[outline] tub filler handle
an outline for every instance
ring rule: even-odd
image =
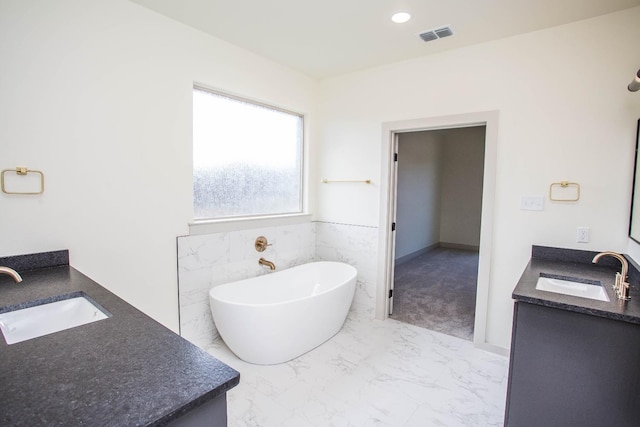
[[[264,252],[267,248],[267,247],[272,245],[273,244],[269,244],[267,238],[263,236],[259,236],[256,240],[255,243],[255,247],[256,251],[260,252]]]

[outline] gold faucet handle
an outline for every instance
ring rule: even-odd
[[[622,281],[621,281],[620,285],[617,291],[616,292],[619,300],[623,300],[626,301],[630,300],[629,291],[630,286],[628,282]]]
[[[617,272],[616,274],[615,283],[613,289],[617,292],[618,292],[621,286],[624,281],[620,272]]]
[[[256,251],[260,252],[264,252],[267,248],[267,247],[273,245],[268,243],[267,238],[263,236],[259,236],[256,240],[255,243],[255,247]]]

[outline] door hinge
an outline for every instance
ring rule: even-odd
[[[394,153],[394,161],[397,162],[398,160],[398,153]]]
[[[391,231],[395,231],[396,229],[396,224],[394,221],[391,225]]]
[[[389,296],[387,297],[392,298],[393,296],[393,289],[390,289],[389,292]]]

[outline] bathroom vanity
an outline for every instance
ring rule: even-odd
[[[631,301],[622,302],[617,299],[613,290],[616,271],[620,271],[620,262],[612,258],[595,266],[590,260],[598,253],[534,246],[531,259],[513,292],[515,301],[505,421],[505,426],[515,427],[530,426],[640,426],[640,290],[636,287],[640,280],[637,268],[630,262]],[[602,301],[535,289],[540,274],[574,278],[602,284],[610,301]]]
[[[239,383],[239,373],[169,330],[68,265],[68,251],[58,251],[35,255],[0,258],[0,264],[18,270],[24,281],[16,284],[9,276],[0,276],[0,313],[20,308],[34,301],[46,302],[64,295],[85,295],[108,313],[107,318],[80,326],[9,345],[0,336],[0,425],[23,426],[51,425],[124,426],[226,426],[226,392]]]

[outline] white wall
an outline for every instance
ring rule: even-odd
[[[442,170],[443,135],[436,132],[412,132],[399,135],[398,144],[397,208],[396,215],[397,224],[395,246],[395,259],[400,258],[440,242]]]
[[[640,96],[624,89],[640,64],[636,41],[640,38],[640,7],[581,22],[333,78],[318,85],[314,80],[123,0],[83,1],[0,0],[0,169],[22,165],[45,171],[47,192],[39,197],[0,196],[0,256],[69,248],[73,265],[160,321],[177,331],[176,236],[187,234],[191,214],[191,88],[194,81],[304,113],[321,112],[321,129],[307,121],[315,140],[308,150],[313,158],[311,173],[311,209],[320,221],[366,226],[367,236],[379,225],[381,123],[394,121],[491,110],[500,110],[495,221],[487,338],[490,344],[508,347],[512,310],[511,291],[528,259],[531,244],[625,251],[629,246],[627,231],[636,119],[640,116]],[[519,211],[519,197],[524,194],[546,194],[550,183],[566,179],[582,184],[582,198],[577,204],[546,203],[544,212]],[[371,178],[373,185],[319,186],[319,178]],[[592,242],[579,245],[575,243],[576,226],[590,226]]]
[[[397,192],[397,226],[395,242],[395,258],[398,259],[438,243],[444,243],[479,247],[480,234],[482,199],[485,127],[470,127],[441,130],[403,133],[399,134]]]
[[[386,122],[496,110],[500,113],[496,175],[497,179],[489,303],[486,340],[488,344],[508,348],[510,338],[512,307],[511,292],[528,260],[532,244],[599,250],[626,251],[636,121],[640,112],[640,95],[627,92],[626,86],[640,64],[637,42],[640,38],[640,7],[593,19],[413,60],[337,77],[322,82],[319,106],[323,121],[316,162],[320,174],[346,174],[381,179],[381,124]],[[379,186],[372,186],[347,195],[323,191],[318,194],[318,220],[372,226],[379,224]],[[533,194],[546,195],[550,184],[561,180],[577,181],[582,185],[582,199],[576,203],[547,203],[543,212],[519,211],[520,195]],[[577,226],[591,227],[591,243],[577,244],[575,239]]]
[[[71,264],[170,328],[178,330],[176,237],[188,233],[188,222],[192,220],[191,191],[191,92],[194,81],[303,113],[312,113],[316,100],[317,82],[284,67],[206,35],[125,0],[94,1],[72,0],[41,1],[29,0],[0,0],[0,170],[20,165],[44,171],[47,187],[43,196],[32,197],[0,195],[0,256],[70,248]]]
[[[440,241],[445,243],[479,247],[482,208],[482,204],[485,127],[470,127],[444,131],[445,139],[443,155],[443,169],[442,208],[440,228]]]

